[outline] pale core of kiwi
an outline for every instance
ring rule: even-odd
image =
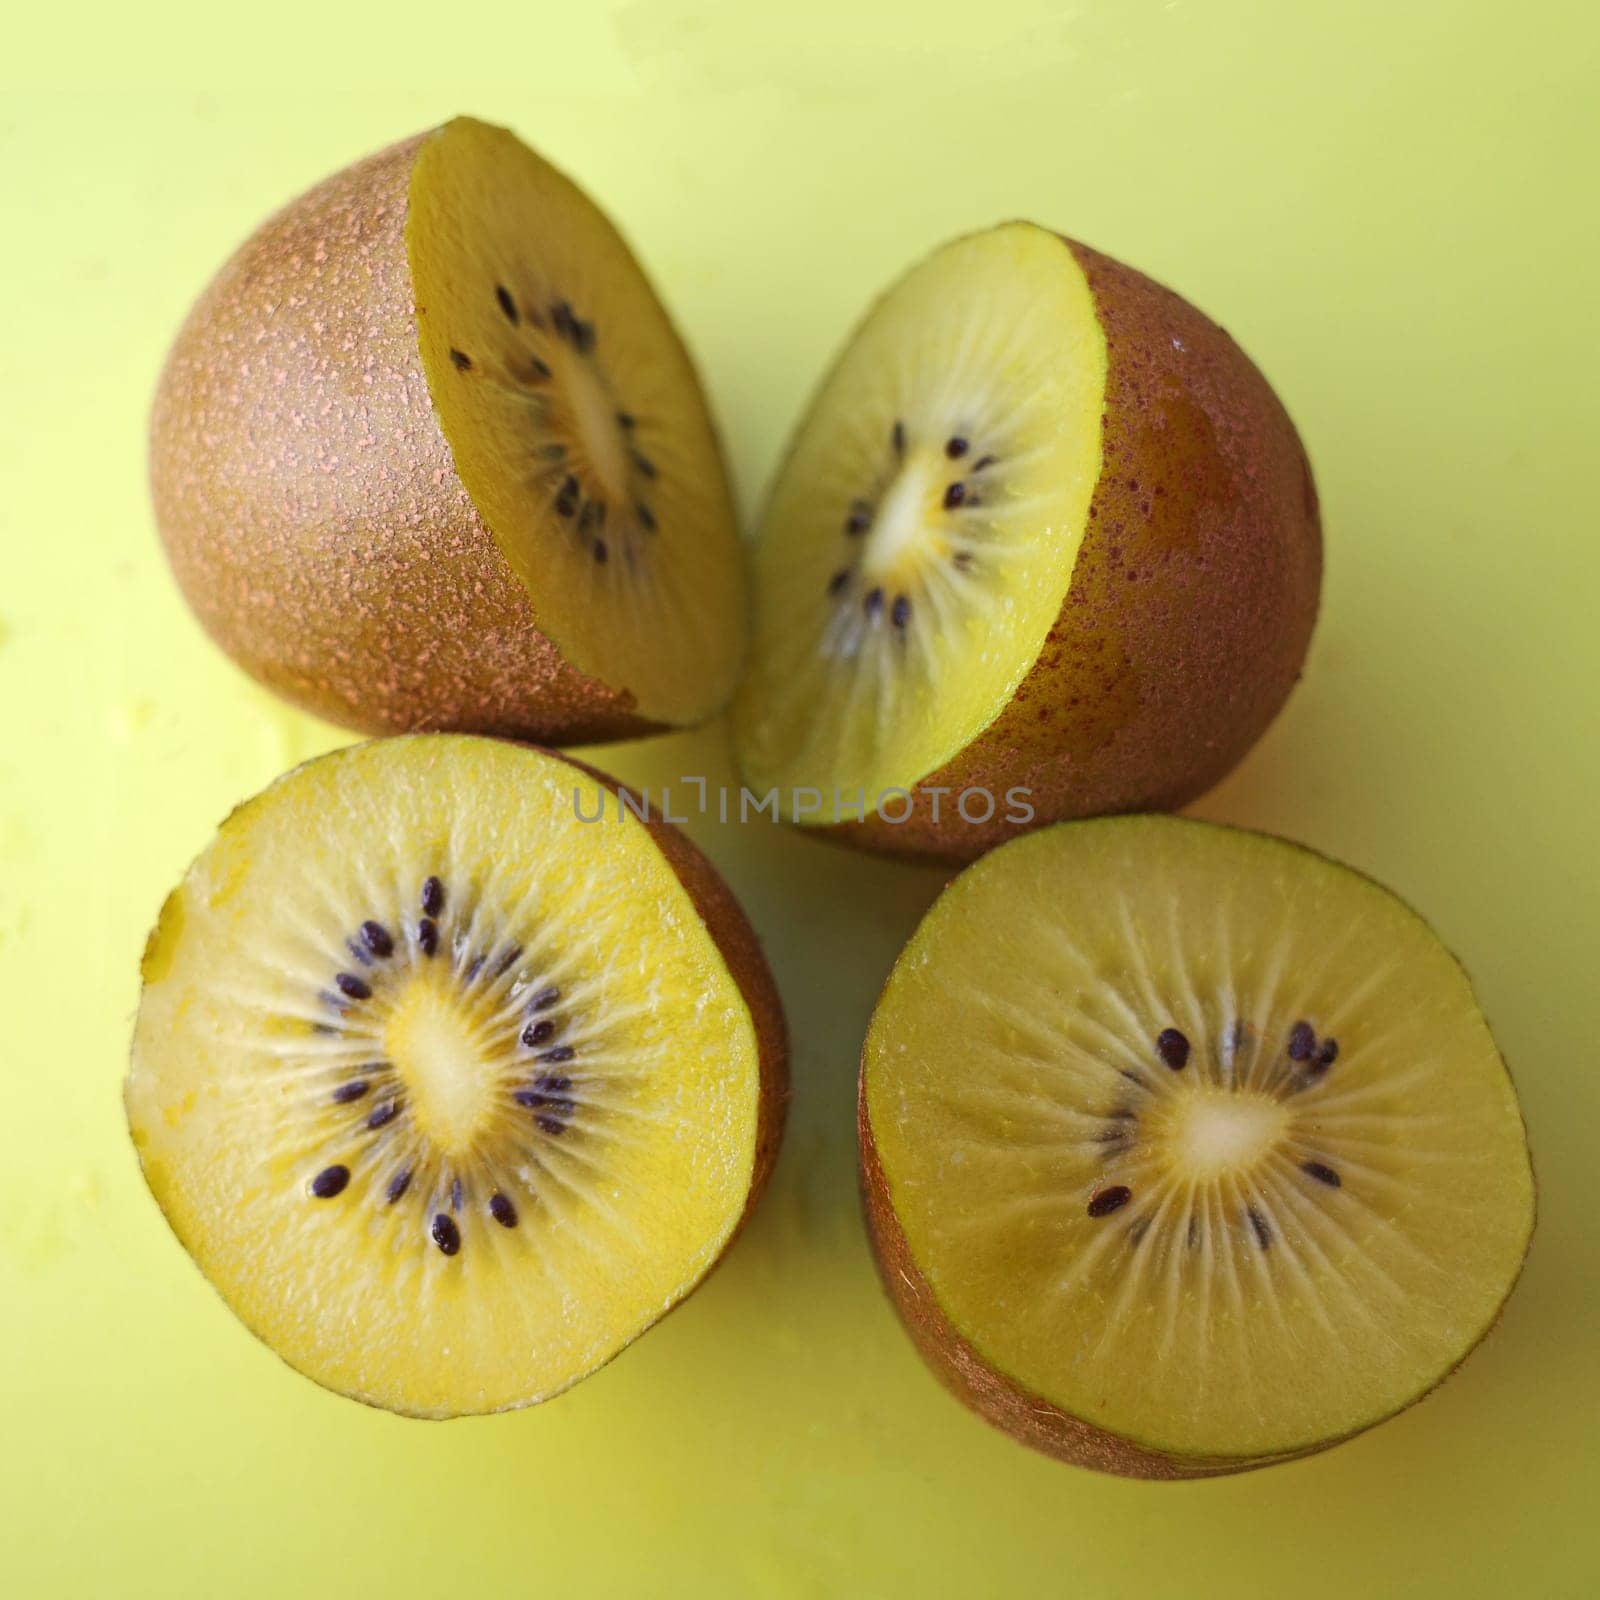
[[[889,431],[878,473],[848,504],[841,520],[842,560],[827,582],[827,593],[841,616],[857,610],[867,627],[883,626],[903,635],[913,618],[917,586],[907,574],[908,566],[944,560],[954,572],[968,572],[978,556],[977,546],[969,531],[970,517],[1001,490],[1000,458],[968,429],[951,433],[932,449],[916,447],[903,421],[896,420]]]
[[[1116,1081],[1089,1137],[1092,1165],[1101,1173],[1084,1205],[1092,1220],[1127,1213],[1131,1242],[1137,1244],[1158,1218],[1181,1230],[1186,1248],[1199,1248],[1208,1225],[1232,1230],[1255,1249],[1270,1251],[1279,1233],[1278,1210],[1292,1214],[1295,1200],[1279,1191],[1295,1177],[1308,1195],[1340,1189],[1344,1181],[1332,1157],[1317,1144],[1314,1122],[1295,1117],[1294,1099],[1329,1075],[1339,1058],[1338,1039],[1320,1035],[1310,1019],[1296,1019],[1281,1039],[1265,1039],[1248,1020],[1232,1023],[1212,1065],[1199,1066],[1189,1037],[1175,1026],[1164,1027],[1151,1042],[1149,1067],[1116,1066]],[[1149,1186],[1122,1168],[1140,1145],[1152,1146],[1166,1157],[1159,1165],[1145,1165]]]
[[[451,347],[451,365],[465,378],[504,386],[526,407],[533,441],[529,489],[547,503],[597,565],[605,565],[618,548],[628,568],[637,566],[643,548],[660,530],[651,492],[659,477],[658,467],[638,442],[639,418],[619,402],[598,356],[600,329],[562,298],[546,306],[521,305],[507,287],[499,283],[492,289],[506,335],[491,364],[481,353]]]
[[[330,953],[326,987],[306,999],[320,1010],[310,1064],[333,1071],[306,1073],[303,1088],[339,1157],[306,1174],[306,1203],[410,1210],[418,1233],[448,1258],[470,1248],[474,1228],[516,1229],[527,1221],[528,1174],[541,1169],[540,1144],[571,1137],[602,1110],[586,1087],[580,1043],[574,1042],[570,986],[549,981],[516,942],[475,939],[477,918],[456,914],[450,887],[439,875],[421,879],[415,903],[362,919]],[[494,1074],[503,1104],[490,1104],[483,1091],[486,1074],[470,1069],[484,1061],[501,1069]]]

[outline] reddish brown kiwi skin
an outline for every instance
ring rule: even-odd
[[[1084,270],[1106,338],[1108,367],[1102,426],[1103,460],[1069,594],[1036,662],[996,720],[949,764],[923,779],[910,817],[896,825],[877,815],[824,830],[845,842],[888,853],[967,862],[1013,834],[1054,821],[1114,812],[1177,809],[1224,777],[1266,729],[1298,679],[1316,620],[1322,565],[1320,514],[1311,469],[1295,427],[1269,384],[1229,335],[1182,298],[1132,269],[1071,240],[1062,240]],[[969,825],[955,814],[956,796],[972,786],[994,795],[994,817]],[[1024,825],[1006,822],[1008,789],[1028,788],[1035,817]],[[948,788],[934,822],[932,788]]]
[[[178,585],[208,633],[251,676],[305,710],[365,733],[450,729],[573,744],[654,732],[633,710],[633,699],[576,672],[537,625],[532,604],[462,485],[432,405],[420,354],[405,234],[410,177],[426,132],[346,169],[309,191],[265,223],[222,269],[187,316],[160,378],[151,420],[150,475],[157,522]]]

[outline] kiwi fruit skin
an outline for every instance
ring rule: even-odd
[[[759,1096],[755,1147],[745,1206],[717,1257],[681,1297],[663,1308],[657,1318],[592,1369],[573,1380],[568,1389],[607,1366],[699,1288],[723,1262],[751,1218],[767,1186],[781,1146],[791,1089],[787,1024],[779,993],[753,925],[714,864],[679,827],[664,820],[647,800],[600,769],[558,751],[520,741],[507,741],[535,750],[586,774],[615,796],[624,796],[689,898],[740,991],[757,1036]],[[161,978],[175,931],[170,925],[182,900],[182,882],[169,893],[145,941],[140,963],[141,986]],[[415,1421],[448,1421],[478,1412],[441,1412],[385,1403],[327,1384],[316,1374],[291,1362],[247,1322],[243,1324],[288,1367],[332,1394]],[[128,1097],[132,1076],[124,1084],[124,1118],[131,1144],[140,1149]],[[197,1260],[193,1246],[163,1207],[163,1215],[191,1260]],[[263,799],[257,794],[233,807],[223,824]],[[503,1407],[511,1411],[559,1397],[560,1389],[538,1401]],[[288,770],[279,781],[290,776],[310,761]]]
[[[1109,257],[1063,236],[1088,281],[1108,348],[1101,467],[1067,598],[1034,663],[994,721],[948,764],[919,781],[907,820],[890,823],[877,813],[814,830],[844,843],[888,854],[964,863],[1020,831],[1052,822],[1109,813],[1177,809],[1221,781],[1268,727],[1298,680],[1316,620],[1322,569],[1321,513],[1310,464],[1292,420],[1268,382],[1227,332],[1176,293]],[[994,796],[993,816],[980,824],[952,818],[957,795],[971,787]],[[1007,822],[1007,791],[1027,788],[1034,817],[1027,823]],[[935,816],[931,788],[947,788]]]
[[[449,729],[567,744],[612,740],[660,731],[636,712],[634,697],[576,671],[538,625],[532,603],[462,485],[431,400],[420,354],[406,238],[409,184],[419,150],[439,130],[429,130],[340,171],[271,217],[234,255],[199,298],[176,338],[159,381],[150,427],[150,480],[158,528],[179,587],[210,637],[250,675],[303,710],[367,734]]]
[[[915,1349],[942,1386],[974,1414],[1014,1440],[1056,1460],[1113,1475],[1150,1481],[1171,1481],[1231,1475],[1307,1458],[1358,1436],[1418,1404],[1451,1377],[1496,1328],[1519,1278],[1537,1227],[1538,1178],[1534,1173],[1534,1217],[1522,1258],[1494,1317],[1451,1367],[1402,1406],[1348,1431],[1288,1452],[1236,1457],[1184,1455],[1152,1449],[1053,1405],[992,1366],[954,1327],[913,1257],[895,1211],[871,1127],[866,1097],[867,1047],[864,1042],[858,1073],[857,1120],[860,1190],[871,1252],[880,1281]],[[1393,891],[1357,869],[1337,865],[1398,900]],[[1331,860],[1297,841],[1278,841],[1323,860]],[[1188,818],[1191,827],[1227,827]],[[1408,902],[1400,903],[1425,922]]]

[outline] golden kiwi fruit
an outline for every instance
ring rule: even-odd
[[[680,834],[599,773],[535,748],[470,735],[420,734],[349,747],[300,766],[236,810],[168,898],[149,940],[124,1102],[146,1180],[180,1241],[239,1318],[290,1365],[332,1390],[409,1416],[440,1417],[496,1411],[549,1399],[597,1369],[687,1296],[722,1257],[758,1199],[776,1154],[786,1097],[786,1039],[779,999],[752,929],[713,866]]]
[[[151,479],[157,523],[179,585],[207,631],[246,672],[302,708],[363,732],[453,729],[571,744],[699,723],[719,711],[735,689],[746,639],[743,563],[721,450],[691,361],[661,302],[615,227],[578,187],[505,130],[463,117],[351,166],[289,204],[248,239],[201,296],[177,337],[160,380],[151,423]]]
[[[913,269],[872,308],[821,386],[777,478],[756,542],[753,660],[735,707],[739,760],[753,789],[777,789],[802,824],[872,849],[964,861],[1029,826],[1096,813],[1176,808],[1222,778],[1266,728],[1298,677],[1316,618],[1321,568],[1320,512],[1309,464],[1294,426],[1270,386],[1229,335],[1177,295],[1094,249],[1019,221],[953,241]]]
[[[956,876],[913,935],[884,988],[862,1053],[858,1126],[869,1229],[884,1283],[918,1349],[944,1384],[981,1416],[1033,1448],[1077,1464],[1141,1478],[1180,1478],[1230,1473],[1316,1452],[1402,1411],[1451,1374],[1495,1322],[1519,1275],[1535,1221],[1535,1187],[1518,1097],[1464,971],[1418,914],[1368,878],[1301,847],[1257,834],[1161,815],[1060,823],[1008,842]]]

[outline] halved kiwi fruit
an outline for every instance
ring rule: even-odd
[[[752,664],[735,709],[741,763],[754,789],[815,790],[825,798],[804,820],[871,848],[965,860],[1029,825],[1094,813],[1179,806],[1224,775],[1268,725],[1298,676],[1315,620],[1322,562],[1317,498],[1298,434],[1268,384],[1230,337],[1177,295],[1087,247],[1021,221],[954,241],[910,272],[874,307],[834,367],[798,431],[763,520],[756,555],[757,615]]]
[[[1006,844],[953,880],[902,953],[874,1014],[862,1059],[859,1130],[870,1229],[884,1281],[916,1344],[945,1384],[983,1416],[1038,1450],[1115,1473],[1158,1478],[1228,1473],[1320,1449],[1401,1411],[1447,1376],[1493,1324],[1519,1273],[1534,1222],[1534,1187],[1522,1119],[1511,1082],[1462,969],[1417,914],[1370,880],[1301,848],[1267,837],[1186,820],[1141,816],[1063,824]]]
[[[350,167],[299,198],[253,235],[205,291],[178,336],[161,379],[152,420],[151,480],[158,522],[178,583],[208,631],[245,670],[301,707],[373,733],[444,727],[573,743],[696,723],[718,712],[733,692],[745,645],[743,562],[723,462],[699,382],[668,315],[615,227],[573,183],[504,130],[464,117]]]
[[[237,1315],[290,1364],[331,1389],[398,1412],[431,1417],[493,1411],[549,1398],[595,1370],[684,1298],[722,1256],[765,1182],[780,1133],[785,1081],[784,1027],[776,993],[750,927],[713,868],[676,830],[623,806],[602,776],[535,749],[470,736],[421,735],[339,750],[293,771],[234,812],[170,897],[149,940],[125,1104],[146,1180],[179,1238]]]

